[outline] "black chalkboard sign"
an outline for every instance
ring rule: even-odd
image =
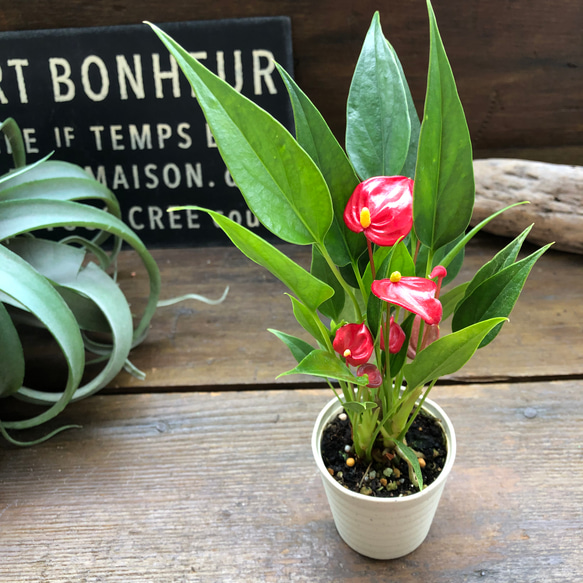
[[[54,158],[77,163],[115,192],[121,204],[124,221],[150,246],[206,245],[225,241],[223,234],[206,215],[193,212],[170,214],[165,211],[171,205],[195,204],[217,210],[249,227],[257,228],[257,221],[247,208],[223,163],[187,80],[154,33],[146,24],[140,25],[0,33],[0,120],[12,116],[22,129],[30,163],[54,150]],[[161,27],[211,70],[268,111],[288,128],[292,127],[292,114],[286,90],[273,64],[274,59],[293,74],[290,20],[286,17],[164,23]],[[10,167],[9,146],[0,139],[0,164],[5,171]]]

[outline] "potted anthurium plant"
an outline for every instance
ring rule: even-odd
[[[298,365],[283,374],[308,374],[327,379],[336,395],[317,420],[312,443],[338,530],[347,543],[362,554],[378,558],[394,558],[414,550],[425,538],[455,453],[455,435],[444,412],[426,398],[439,378],[458,371],[478,349],[493,341],[513,307],[533,265],[546,248],[517,260],[526,232],[517,237],[476,273],[472,280],[446,289],[462,267],[465,246],[491,217],[468,232],[475,194],[471,143],[466,120],[429,1],[430,55],[423,119],[420,124],[398,56],[381,31],[378,13],[374,16],[354,72],[347,105],[346,151],[340,146],[317,109],[283,69],[278,68],[291,98],[295,123],[295,137],[269,115],[201,65],[192,56],[158,28],[153,27],[189,79],[226,164],[248,204],[263,225],[285,242],[312,247],[311,270],[306,270],[260,236],[212,210],[193,207],[207,212],[246,256],[267,269],[289,287],[293,312],[300,325],[313,337],[312,343],[280,331],[272,330],[290,349]],[[442,460],[420,450],[409,435],[416,421],[436,419],[445,452]],[[324,429],[347,425],[348,440],[335,448],[344,464],[340,469],[322,458]],[[347,477],[358,467],[364,468],[352,491]],[[445,335],[440,328],[451,317],[451,333]],[[431,467],[438,477],[427,477]]]

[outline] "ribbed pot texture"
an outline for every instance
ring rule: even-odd
[[[448,454],[442,471],[436,480],[422,491],[411,495],[397,498],[376,498],[353,492],[343,487],[328,473],[321,456],[321,439],[323,431],[330,421],[342,411],[342,406],[335,397],[322,410],[316,422],[312,436],[312,451],[321,476],[337,530],[342,538],[352,549],[365,556],[377,559],[391,559],[400,557],[412,552],[426,539],[446,481],[455,460],[456,450],[455,433],[451,422],[443,410],[432,401],[426,400],[423,407],[425,411],[440,421],[446,435]]]

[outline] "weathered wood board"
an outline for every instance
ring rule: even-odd
[[[458,456],[427,540],[416,552],[400,560],[382,562],[366,559],[353,552],[338,538],[309,447],[311,430],[318,411],[331,396],[328,390],[261,391],[193,394],[96,396],[67,408],[59,422],[82,422],[83,429],[63,433],[45,444],[28,449],[0,449],[1,581],[66,583],[72,581],[212,583],[219,582],[343,581],[376,582],[381,581],[448,583],[479,580],[499,583],[536,581],[553,582],[576,581],[583,577],[583,499],[580,443],[583,439],[583,382],[561,382],[437,387],[433,395],[453,419],[458,441]]]
[[[230,290],[224,303],[215,306],[189,301],[159,309],[153,318],[148,338],[130,354],[132,362],[147,375],[143,382],[124,372],[111,384],[116,390],[177,390],[183,388],[214,390],[225,388],[314,386],[315,379],[309,377],[289,376],[276,380],[279,374],[296,365],[287,348],[266,329],[273,328],[308,339],[295,320],[283,285],[265,270],[246,259],[236,248],[226,246],[206,248],[153,251],[162,272],[162,299],[195,293],[218,299],[228,285]],[[580,255],[549,251],[535,265],[508,323],[493,343],[478,352],[468,364],[450,379],[463,382],[494,378],[502,380],[546,377],[570,377],[583,374],[583,303],[581,299],[581,283],[583,276],[583,261]],[[147,282],[145,273],[132,252],[123,252],[119,264],[119,283],[128,294],[134,314],[139,314],[146,301]],[[47,389],[47,384],[56,383],[57,351],[47,342],[36,343],[29,355],[37,365],[30,372],[30,383]],[[491,236],[482,236],[468,247],[465,267],[458,277],[459,282],[470,279],[478,268],[507,243],[507,239]],[[309,266],[309,249],[285,245],[281,249],[305,266]]]
[[[452,0],[434,0],[434,7],[443,40],[450,59],[467,116],[475,150],[479,157],[505,156],[577,164],[583,159],[583,110],[580,97],[583,91],[581,30],[583,26],[583,4],[578,0]],[[80,0],[53,0],[49,11],[44,0],[30,0],[26,2],[2,2],[0,10],[0,31],[16,30],[135,24],[145,21],[162,22],[282,15],[291,17],[296,76],[300,85],[320,109],[339,139],[343,141],[345,122],[345,105],[353,69],[373,13],[379,9],[384,30],[401,57],[419,113],[424,99],[428,56],[428,22],[424,0],[403,3],[397,0],[363,0],[357,4],[344,0],[322,0],[318,2],[257,0],[217,0],[213,2],[169,0],[163,3],[153,0],[106,0],[97,3]]]

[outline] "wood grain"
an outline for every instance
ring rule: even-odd
[[[458,456],[428,538],[418,550],[401,560],[383,562],[366,559],[349,550],[336,533],[309,448],[309,439],[317,412],[331,396],[328,390],[303,390],[151,395],[99,395],[68,408],[59,422],[82,422],[84,429],[63,433],[46,444],[28,449],[0,449],[0,580],[24,583],[85,581],[92,582],[205,582],[356,581],[440,582],[578,581],[583,575],[583,503],[581,451],[583,436],[583,382],[581,381],[437,387],[432,395],[451,416],[457,433]]]
[[[230,290],[225,302],[214,307],[191,301],[159,309],[154,317],[148,338],[130,354],[132,362],[147,375],[143,382],[123,372],[111,383],[114,390],[216,390],[233,388],[315,386],[312,377],[290,376],[275,380],[279,374],[296,364],[287,348],[266,330],[272,328],[309,339],[295,320],[283,285],[265,270],[247,260],[237,249],[227,246],[191,249],[154,250],[154,254],[161,269],[163,285],[162,298],[170,298],[193,292],[218,299],[227,285]],[[548,251],[535,266],[508,323],[493,343],[478,352],[464,368],[448,379],[465,382],[495,380],[570,377],[583,374],[583,304],[581,300],[583,261],[580,255]],[[59,353],[50,343],[38,340],[39,331],[35,330],[29,338],[27,380],[29,385],[45,388],[56,387],[64,380],[58,376]],[[119,282],[129,297],[134,314],[139,315],[145,303],[147,287],[146,275],[132,252],[123,252],[119,267]],[[459,282],[469,280],[477,270],[509,241],[500,237],[484,236],[469,245],[465,265],[458,278]],[[305,266],[309,264],[308,249],[285,245],[281,248],[291,257]]]
[[[579,40],[583,23],[583,4],[578,0],[434,0],[434,7],[442,35],[457,81],[478,156],[506,155],[565,163],[580,163],[583,146],[582,136],[583,114],[580,97],[583,92],[583,44]],[[321,0],[315,3],[304,0],[217,0],[213,2],[172,0],[161,3],[154,0],[104,0],[97,3],[84,0],[32,0],[14,3],[3,0],[0,5],[0,31],[33,29],[138,24],[146,20],[159,22],[281,15],[291,16],[296,76],[300,85],[320,109],[339,139],[343,141],[345,125],[345,105],[353,69],[374,10],[380,10],[384,30],[401,57],[417,108],[421,112],[425,93],[428,52],[428,28],[425,1],[403,2],[395,0],[363,0],[357,3],[346,0]]]
[[[476,185],[476,199],[471,224],[475,225],[499,210],[512,204],[528,201],[529,204],[507,211],[485,226],[484,231],[510,237],[515,237],[529,226],[534,225],[526,240],[543,245],[554,240],[553,248],[583,254],[583,166],[576,166],[509,159],[488,159],[474,161],[474,169]]]

